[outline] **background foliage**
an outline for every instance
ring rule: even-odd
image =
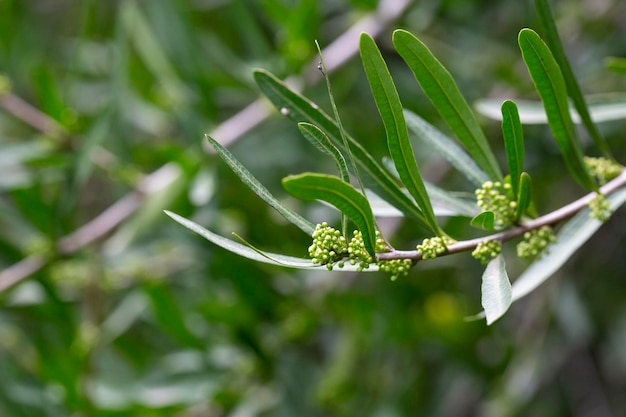
[[[283,220],[247,189],[217,157],[205,154],[204,132],[222,140],[232,131],[224,122],[258,98],[251,70],[260,66],[282,77],[301,74],[305,93],[329,111],[325,88],[316,69],[315,38],[324,47],[375,11],[376,1],[131,1],[37,1],[0,0],[0,70],[11,81],[11,93],[0,96],[0,288],[16,273],[12,265],[32,267],[32,275],[0,294],[0,414],[10,416],[255,416],[553,415],[618,416],[626,407],[626,306],[623,286],[625,217],[620,210],[551,281],[519,303],[494,327],[462,319],[479,311],[481,266],[467,254],[420,264],[408,276],[392,283],[384,275],[285,270],[244,260],[207,243],[168,219],[161,210],[170,209],[227,236],[233,231],[268,251],[304,256],[311,239]],[[515,43],[519,29],[538,25],[531,3],[523,1],[426,0],[409,4],[400,18],[384,27],[377,41],[394,77],[404,105],[446,130],[391,46],[391,31],[398,26],[418,34],[449,69],[470,101],[487,97],[537,99]],[[587,93],[624,91],[626,81],[602,67],[605,55],[624,56],[626,4],[615,0],[589,1],[559,0],[553,6],[571,62]],[[333,169],[332,161],[322,162],[292,124],[275,113],[228,147],[271,191],[285,199],[312,221],[339,221],[339,216],[323,207],[290,200],[280,186],[281,177],[308,169]],[[383,132],[359,59],[352,59],[330,75],[344,126],[375,155],[385,155]],[[580,196],[580,189],[569,177],[546,126],[525,126],[527,170],[533,175],[535,199],[544,213]],[[415,148],[425,178],[451,189],[473,191],[470,185],[428,150]],[[380,224],[396,247],[412,248],[426,235],[409,221],[389,220]],[[624,161],[623,122],[611,122],[600,125],[619,161]],[[499,123],[483,119],[483,124],[503,166],[505,158]],[[466,228],[466,220],[450,218],[444,227],[450,235],[476,233]],[[35,107],[26,113],[14,110],[19,98]],[[525,265],[509,262],[509,275],[514,279]],[[398,6],[400,1],[386,1],[385,11]],[[104,211],[101,223],[89,223]]]

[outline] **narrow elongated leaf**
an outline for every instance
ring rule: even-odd
[[[412,149],[400,99],[390,74],[380,52],[371,36],[363,33],[360,38],[360,53],[364,68],[378,109],[384,124],[387,136],[387,142],[391,157],[401,180],[420,208],[429,227],[436,235],[440,235],[441,231],[438,225]]]
[[[411,131],[428,146],[434,149],[455,168],[464,175],[472,184],[478,188],[490,178],[479,168],[471,157],[454,141],[416,114],[408,110],[404,110],[405,117],[409,130]]]
[[[395,48],[413,72],[419,84],[442,117],[465,147],[481,169],[493,180],[502,180],[502,175],[494,155],[481,129],[475,116],[467,102],[460,92],[455,81],[447,70],[434,56],[427,46],[409,32],[402,30],[396,30],[393,35],[393,41]]]
[[[519,220],[529,206],[531,202],[531,178],[529,174],[523,171],[520,177],[519,190],[517,197],[517,201],[516,220]]]
[[[572,176],[585,188],[591,190],[597,190],[598,186],[589,174],[583,161],[583,153],[569,111],[566,85],[559,67],[547,46],[535,32],[530,29],[524,29],[519,33],[518,42],[526,65],[544,105],[550,127],[563,155],[566,165]]]
[[[593,120],[597,123],[602,122],[626,119],[626,95],[619,93],[609,93],[590,96],[586,98]],[[516,100],[516,102],[521,121],[523,125],[534,124],[547,124],[548,120],[542,103],[538,101],[520,100]],[[478,112],[487,117],[497,120],[502,120],[500,109],[501,100],[488,99],[484,99],[476,102],[475,106]],[[573,106],[570,105],[569,110],[573,122],[577,124],[581,123],[580,117]]]
[[[353,220],[358,229],[362,233],[365,247],[371,256],[375,257],[375,224],[372,211],[366,198],[348,183],[335,176],[313,173],[305,173],[284,178],[282,182],[285,189],[295,197],[306,200],[322,200],[334,206]]]
[[[531,292],[553,275],[563,264],[569,260],[572,255],[604,224],[590,216],[590,210],[586,207],[564,224],[557,235],[557,242],[549,246],[549,252],[526,269],[514,283],[512,289],[512,300],[517,301]],[[614,211],[626,202],[626,188],[613,193],[607,197]]]
[[[511,285],[505,267],[504,257],[500,254],[489,263],[482,277],[482,284],[481,288],[482,298],[482,304],[486,317],[487,325],[490,325],[502,316],[508,309],[512,302],[512,292]]]
[[[502,114],[502,129],[510,176],[512,189],[514,194],[518,194],[520,178],[523,169],[524,161],[524,151],[523,132],[516,104],[508,100],[503,103],[501,108]]]
[[[309,123],[302,122],[298,124],[298,128],[305,138],[318,149],[332,158],[337,166],[340,178],[348,183],[350,179],[349,173],[345,158],[336,146],[332,144],[332,143],[326,134],[316,126]]]
[[[583,95],[577,79],[574,74],[560,38],[552,12],[548,0],[535,0],[535,5],[539,15],[544,31],[546,42],[562,72],[567,89],[568,94],[581,118],[583,124],[594,141],[599,150],[603,153],[605,157],[612,159],[611,153],[607,143],[598,130],[592,119],[585,99]]]
[[[321,151],[330,156],[334,160],[342,180],[346,182],[350,182],[350,177],[345,158],[338,148],[334,146],[326,134],[320,129],[314,125],[302,122],[297,124],[300,131],[306,139]],[[348,223],[346,215],[342,213],[342,233],[347,236],[348,230],[347,231]]]
[[[168,216],[181,225],[220,247],[241,256],[258,262],[285,267],[300,269],[318,269],[322,267],[318,264],[314,264],[308,259],[289,256],[268,252],[259,253],[257,249],[253,249],[245,245],[214,233],[192,221],[169,211],[164,211]],[[357,271],[359,266],[346,263],[341,269],[341,271]],[[365,272],[370,272],[379,270],[375,263],[368,268],[363,270]]]
[[[490,231],[495,230],[495,216],[494,212],[490,211],[483,211],[477,215],[471,220],[470,224],[475,227]]]
[[[208,135],[206,135],[206,138],[218,154],[241,180],[245,184],[269,205],[275,209],[289,221],[298,227],[310,236],[315,229],[315,225],[305,219],[297,213],[285,206],[277,199],[236,159],[232,153]]]
[[[365,187],[359,173],[358,168],[354,159],[348,139],[348,135],[343,126],[335,101],[328,73],[319,43],[315,41],[320,60],[319,68],[325,80],[331,106],[337,127],[338,127],[341,139],[347,156],[362,193],[365,193]]]
[[[281,113],[297,123],[306,122],[316,125],[325,131],[335,146],[345,151],[341,138],[341,133],[335,121],[333,120],[316,105],[301,95],[293,91],[271,74],[262,70],[256,70],[254,74],[255,81],[261,90]],[[406,194],[402,192],[398,181],[375,160],[355,139],[348,135],[347,138],[355,160],[367,185],[379,195],[407,216],[417,220],[422,224],[426,224],[421,212]]]

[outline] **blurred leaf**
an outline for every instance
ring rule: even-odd
[[[549,246],[549,253],[536,261],[515,280],[512,289],[512,302],[516,301],[531,292],[553,275],[587,240],[593,236],[603,223],[591,217],[590,208],[585,208],[564,224],[557,234],[557,242]],[[617,210],[626,200],[626,190],[622,189],[608,196],[613,211]]]
[[[592,117],[595,122],[601,122],[626,119],[626,96],[620,93],[612,93],[608,94],[602,94],[586,97]],[[547,124],[548,120],[543,106],[541,102],[521,100],[516,100],[515,102],[518,108],[520,119],[523,124]],[[476,102],[476,108],[478,112],[494,120],[502,120],[502,116],[500,110],[500,101],[492,99],[483,99]],[[569,110],[573,123],[581,123],[580,117],[573,106],[569,105]]]
[[[626,58],[612,57],[607,57],[605,60],[605,66],[610,70],[616,73],[621,74],[626,74]]]
[[[275,209],[289,221],[301,229],[306,235],[311,235],[316,228],[312,223],[305,219],[297,213],[287,207],[278,200],[236,159],[232,153],[208,135],[205,135],[208,141],[222,159],[233,171],[241,180],[245,184],[269,205]]]
[[[490,261],[486,268],[482,277],[482,284],[481,288],[482,300],[482,304],[486,317],[487,325],[490,325],[502,316],[508,309],[512,301],[512,295],[511,284],[506,272],[504,258],[501,254]]]
[[[519,34],[518,40],[522,55],[532,79],[541,98],[547,114],[550,127],[563,155],[567,167],[571,175],[585,188],[591,190],[597,190],[598,186],[588,172],[583,160],[583,154],[569,111],[566,85],[558,65],[547,46],[533,30],[523,29]]]
[[[456,83],[450,74],[425,45],[411,33],[403,30],[396,30],[393,35],[393,42],[396,49],[411,69],[420,85],[442,117],[466,148],[479,167],[493,180],[500,180],[502,175],[496,160],[474,114],[459,90]]]
[[[567,92],[582,120],[583,124],[594,141],[599,150],[603,153],[605,157],[612,159],[611,153],[607,143],[598,130],[591,118],[588,107],[578,82],[574,74],[568,59],[565,53],[548,0],[535,0],[535,5],[545,32],[545,37],[547,44],[555,59],[560,69],[567,87]]]
[[[363,236],[364,245],[370,255],[375,258],[376,227],[372,211],[366,198],[348,183],[334,176],[312,173],[303,174],[285,177],[282,182],[285,189],[296,197],[306,200],[321,200],[331,204],[352,219]]]
[[[276,107],[280,111],[296,123],[307,122],[316,125],[327,133],[329,137],[338,148],[346,151],[341,139],[341,133],[336,123],[314,103],[290,89],[267,71],[257,70],[254,74],[255,80],[263,93]],[[364,147],[351,137],[347,136],[351,151],[367,185],[380,196],[409,217],[423,222],[423,216],[407,195],[402,192],[396,179],[387,171],[366,151]]]
[[[455,168],[467,178],[474,186],[479,187],[485,182],[490,179],[476,164],[459,145],[416,114],[406,109],[404,113],[409,129],[422,141],[428,146],[434,149]]]
[[[503,103],[501,108],[502,112],[502,129],[512,188],[514,195],[518,194],[520,178],[524,165],[524,143],[523,132],[518,113],[517,108],[514,102],[508,100]]]
[[[404,117],[400,99],[388,69],[372,37],[366,34],[361,34],[360,41],[360,53],[364,68],[378,109],[384,124],[387,135],[387,142],[389,150],[399,176],[401,180],[415,200],[423,215],[427,225],[435,235],[439,236],[442,232],[436,220],[429,197],[427,193],[410,143],[407,126]]]
[[[520,178],[519,191],[517,195],[517,209],[515,219],[520,220],[524,213],[529,206],[531,202],[531,186],[532,184],[530,175],[526,172],[522,172]]]
[[[490,231],[494,230],[496,228],[494,227],[495,217],[494,212],[490,211],[483,211],[477,215],[471,220],[470,224],[475,227]]]

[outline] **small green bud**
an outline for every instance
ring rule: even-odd
[[[473,257],[478,260],[483,264],[488,264],[490,261],[501,253],[501,245],[499,241],[495,240],[487,240],[489,241],[484,241],[478,244],[472,254]]]
[[[395,259],[393,260],[384,260],[377,263],[380,271],[387,272],[391,273],[391,280],[394,281],[400,276],[404,276],[408,275],[408,272],[412,265],[412,261],[409,259]]]
[[[422,253],[422,259],[426,260],[435,258],[439,255],[443,254],[447,249],[447,245],[454,243],[454,240],[446,236],[442,237],[438,237],[428,238],[423,240],[422,244],[417,245],[416,249]]]
[[[597,158],[584,156],[584,161],[591,175],[597,179],[600,185],[604,185],[609,181],[617,177],[622,171],[624,167],[606,158],[601,157]]]
[[[507,180],[503,183],[499,182],[486,181],[479,189],[475,190],[477,205],[484,211],[492,211],[494,214],[494,223],[497,228],[501,228],[510,224],[515,220],[517,204],[512,193],[512,186]]]
[[[598,193],[594,199],[590,201],[588,205],[591,210],[591,217],[596,219],[602,222],[606,222],[610,217],[612,213],[612,209],[609,202],[604,195]]]
[[[517,245],[517,253],[519,257],[527,259],[535,257],[543,253],[547,253],[547,247],[552,243],[556,242],[556,238],[550,226],[542,226],[541,228],[526,232],[523,237],[525,239]]]

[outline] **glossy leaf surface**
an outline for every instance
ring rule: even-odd
[[[420,208],[428,226],[436,235],[440,235],[440,229],[437,223],[430,200],[416,162],[411,145],[400,99],[388,69],[373,39],[368,34],[362,34],[360,38],[360,54],[370,87],[386,131],[388,148],[396,169],[401,180]]]
[[[546,42],[562,72],[569,96],[581,118],[583,124],[599,149],[607,158],[611,158],[611,153],[607,143],[598,130],[592,119],[585,99],[577,79],[574,74],[566,54],[557,29],[555,20],[548,0],[535,0],[535,5],[543,27]]]
[[[450,74],[442,64],[422,42],[409,32],[402,30],[396,30],[393,35],[393,42],[396,49],[413,72],[418,82],[444,120],[460,140],[481,169],[493,180],[502,180],[502,175],[495,157],[483,133],[473,112],[465,99],[460,92],[456,83]]]
[[[335,121],[333,120],[315,104],[292,90],[267,71],[257,70],[254,74],[255,81],[263,93],[276,107],[279,111],[285,109],[282,113],[295,122],[306,122],[316,125],[324,131],[338,148],[345,151],[342,141],[340,130]],[[424,223],[424,219],[421,212],[406,194],[401,191],[398,180],[382,167],[380,163],[369,154],[362,145],[350,136],[347,136],[351,151],[367,185],[380,196],[406,215]]]
[[[486,317],[487,325],[491,324],[503,315],[508,309],[512,302],[512,292],[511,285],[505,267],[504,257],[500,254],[489,262],[482,277],[481,293],[482,297],[481,301]]]
[[[567,167],[571,175],[585,188],[591,190],[597,190],[597,185],[588,172],[583,161],[583,153],[569,112],[567,91],[565,83],[559,67],[547,46],[535,32],[530,29],[524,29],[519,33],[518,40],[522,55],[532,79],[544,105],[550,127],[563,155]]]
[[[524,145],[523,132],[517,108],[514,102],[508,100],[503,103],[501,108],[502,114],[502,129],[512,189],[514,194],[518,194],[520,178],[524,164]]]
[[[334,206],[351,219],[362,233],[365,246],[369,254],[373,257],[375,256],[375,224],[373,214],[366,197],[357,191],[353,186],[337,177],[328,175],[313,173],[305,173],[299,175],[287,176],[282,182],[285,189],[291,194],[298,198],[305,200],[322,200]]]

